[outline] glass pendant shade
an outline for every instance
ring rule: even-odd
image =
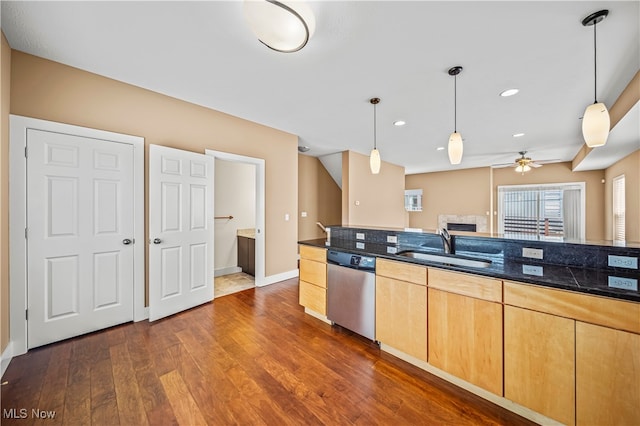
[[[261,43],[274,50],[287,53],[298,51],[304,47],[315,31],[315,18],[311,9],[304,1],[249,0],[245,0],[243,7],[245,18],[254,33]]]
[[[457,132],[453,132],[449,137],[448,148],[448,152],[449,160],[452,165],[460,164],[462,158],[463,152],[463,144],[461,135]]]
[[[370,169],[372,174],[379,174],[381,165],[381,159],[379,151],[375,148],[371,151],[370,158]]]
[[[526,165],[519,165],[515,168],[515,172],[519,173],[523,173],[527,172],[531,170],[531,168],[530,166],[525,164]]]
[[[585,142],[587,146],[592,148],[602,146],[606,144],[610,128],[610,117],[607,109],[604,103],[595,103],[588,106],[585,111],[582,122],[582,131]]]

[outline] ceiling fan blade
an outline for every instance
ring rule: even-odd
[[[501,164],[495,164],[491,165],[491,168],[500,168],[513,167],[517,166],[517,164],[511,163],[503,163]]]
[[[555,159],[551,160],[547,160],[535,161],[537,164],[549,164],[563,162],[563,160]]]
[[[544,165],[536,162],[531,162],[528,164],[530,167],[537,168],[541,167]]]

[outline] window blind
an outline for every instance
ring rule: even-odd
[[[618,241],[623,241],[626,239],[625,220],[625,175],[621,175],[613,179],[613,240]]]

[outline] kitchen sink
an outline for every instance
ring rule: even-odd
[[[398,255],[414,259],[440,263],[457,266],[477,268],[486,268],[490,266],[492,262],[490,260],[480,259],[450,255],[427,253],[409,250],[398,253]]]

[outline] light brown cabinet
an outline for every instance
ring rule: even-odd
[[[505,282],[504,292],[505,312],[505,397],[542,414],[567,424],[588,425],[600,424],[615,425],[640,425],[640,304],[559,290]]]
[[[503,308],[501,302],[502,282],[498,280],[434,269],[429,269],[428,300],[428,360],[429,364],[500,396],[503,392],[503,343],[502,328]]]
[[[546,416],[568,425],[575,424],[574,406],[575,402],[575,320],[512,306],[504,306],[504,394],[506,398]]]
[[[300,248],[300,257],[299,304],[321,315],[326,315],[327,285],[326,249],[301,245]]]
[[[427,271],[425,267],[404,263],[378,259],[376,267],[377,271],[376,282],[376,340],[422,361],[427,361],[427,292],[426,288],[427,280]]]
[[[595,325],[584,323],[577,321],[576,326],[576,418],[578,425],[640,425],[640,335]]]

